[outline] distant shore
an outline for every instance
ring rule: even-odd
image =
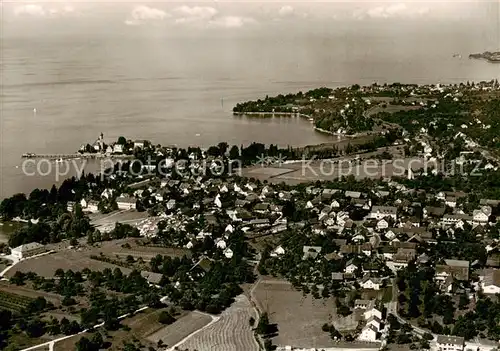
[[[470,54],[469,57],[471,59],[482,59],[488,61],[486,62],[495,63],[500,63],[500,52],[491,52],[487,51],[483,53]]]

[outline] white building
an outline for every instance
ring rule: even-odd
[[[145,141],[143,140],[135,140],[134,143],[134,148],[144,148],[145,144]]]
[[[345,268],[344,272],[350,274],[354,273],[358,268],[358,266],[352,263],[348,263]]]
[[[34,243],[25,244],[12,249],[11,250],[11,255],[16,258],[21,259],[33,256],[47,251],[44,245],[38,244],[40,243],[32,242]]]
[[[136,209],[136,200],[135,198],[125,197],[118,197],[116,200],[117,205],[120,210],[127,210]]]
[[[463,351],[464,349],[464,339],[463,337],[451,336],[443,335],[439,335],[437,336],[436,347],[436,351]]]
[[[216,247],[221,249],[225,249],[227,245],[226,246],[226,242],[222,239],[218,238],[217,240],[216,238],[215,244],[216,242]]]
[[[488,272],[481,281],[481,287],[484,293],[487,294],[495,294],[500,293],[500,270],[494,270],[489,272]]]
[[[99,212],[98,205],[97,201],[89,200],[82,199],[80,202],[82,209],[83,210],[87,212],[94,213],[95,213]]]
[[[115,144],[113,147],[113,153],[120,153],[120,154],[124,152],[123,145],[121,144]]]
[[[370,218],[373,218],[379,220],[386,217],[390,217],[394,220],[398,219],[397,218],[397,208],[392,206],[373,206],[370,214]]]
[[[389,227],[389,223],[384,219],[382,219],[377,222],[377,230],[386,229]]]
[[[380,321],[382,318],[382,313],[377,308],[373,307],[371,307],[364,312],[364,317],[366,321],[372,317],[377,317]]]
[[[230,248],[226,248],[223,253],[224,253],[225,257],[229,259],[231,259],[233,256],[233,252]]]
[[[282,246],[278,246],[278,247],[274,249],[272,253],[270,255],[271,257],[275,257],[280,256],[285,254],[285,251]]]
[[[363,328],[361,333],[358,338],[358,340],[362,341],[371,342],[377,342],[378,331],[376,327],[371,324]]]
[[[381,282],[379,278],[373,278],[368,275],[370,274],[366,274],[363,278],[360,283],[360,285],[363,289],[380,290]]]
[[[170,210],[174,209],[176,206],[176,201],[173,199],[172,199],[168,201],[166,205],[167,209]]]

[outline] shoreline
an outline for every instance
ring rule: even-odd
[[[53,154],[49,153],[45,154],[27,153],[21,154],[21,158],[31,159],[40,158],[51,159],[56,160],[63,159],[61,160],[74,159],[101,159],[105,158],[118,159],[129,159],[134,157],[134,155],[116,154],[89,153],[85,153],[81,154],[80,153],[58,154]]]
[[[261,116],[264,118],[272,118],[276,116],[297,117],[307,118],[308,120],[312,122],[314,121],[312,116],[304,114],[297,112],[233,112],[233,116]],[[355,138],[362,137],[370,135],[370,133],[364,133],[366,132],[361,133],[349,134],[338,133],[326,130],[318,127],[313,124],[313,130],[321,133],[339,137],[351,138]]]

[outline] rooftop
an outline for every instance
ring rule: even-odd
[[[464,344],[464,339],[463,337],[453,336],[442,335],[438,335],[437,338],[437,342],[440,344],[462,345]]]

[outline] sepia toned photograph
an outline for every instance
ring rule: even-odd
[[[18,351],[500,351],[500,203],[500,0],[469,0],[268,0],[1,0],[0,5],[0,350]]]

